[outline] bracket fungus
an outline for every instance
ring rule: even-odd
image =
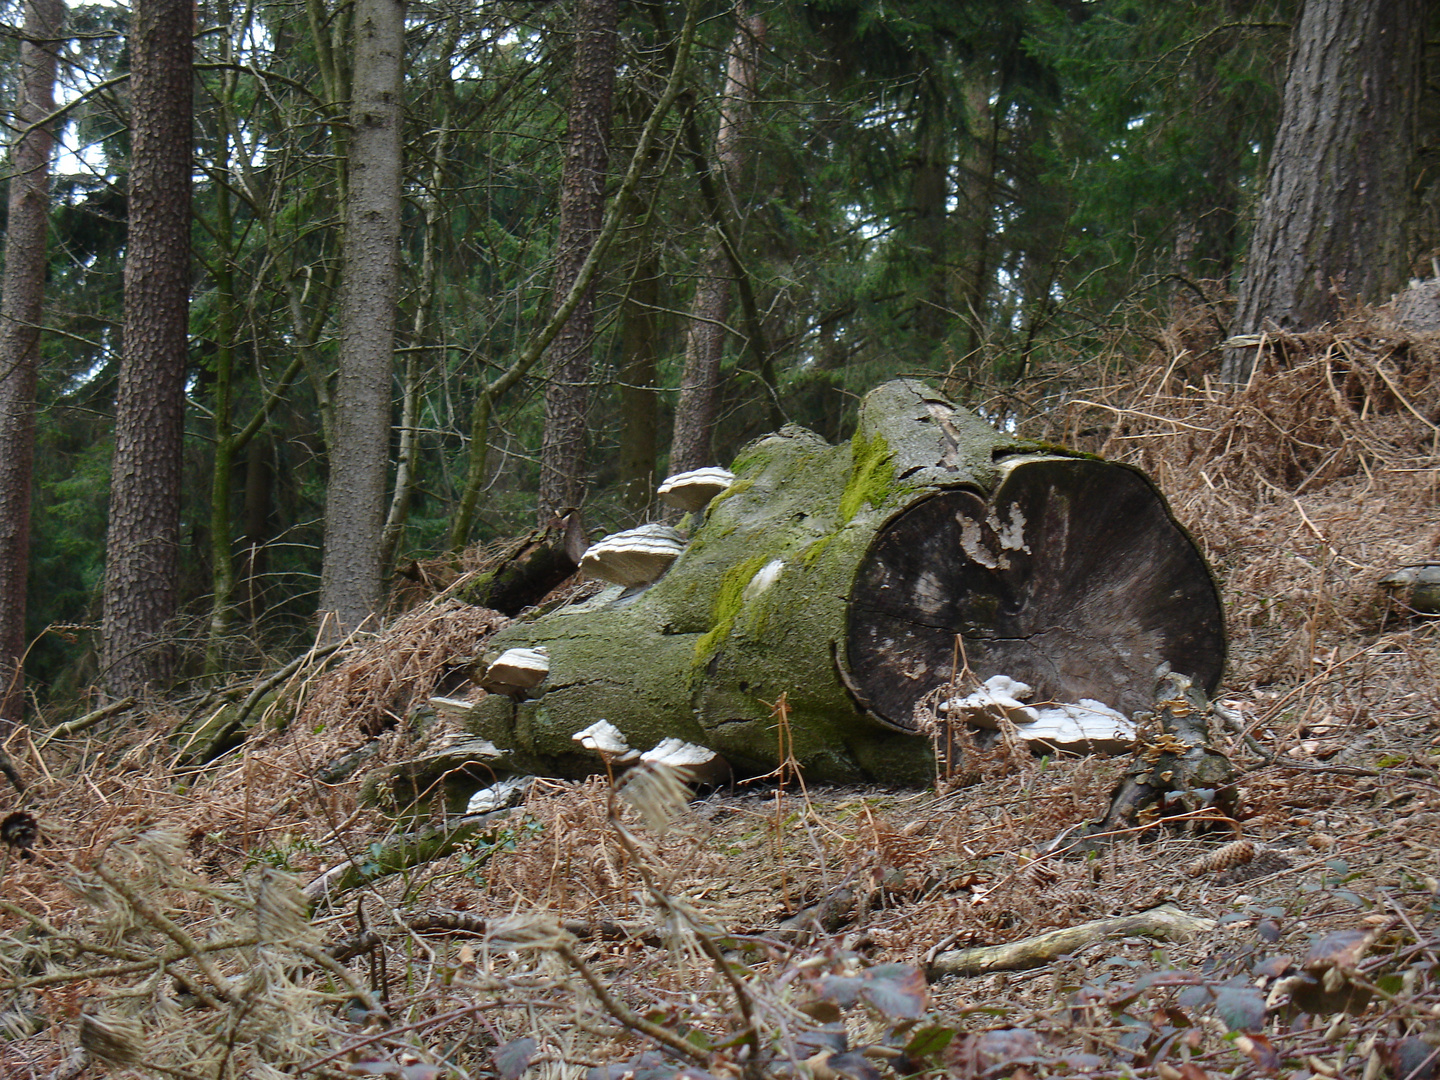
[[[672,770],[682,782],[700,785],[717,785],[725,783],[731,779],[731,770],[728,762],[712,750],[677,738],[667,738],[640,756],[641,761]]]
[[[669,476],[659,487],[657,493],[662,501],[668,506],[687,511],[698,511],[704,509],[712,499],[730,487],[735,479],[734,474],[726,469],[718,467],[706,467]]]
[[[549,671],[548,651],[544,648],[524,648],[519,647],[506,650],[487,666],[479,684],[491,692],[515,694],[534,688],[544,681]]]
[[[954,721],[959,720],[977,728],[997,730],[1002,719],[1014,724],[1016,733],[1028,743],[1039,744],[1053,749],[1082,753],[1090,752],[1121,753],[1132,748],[1136,729],[1126,716],[1102,702],[1082,697],[1078,703],[1050,703],[1024,704],[1034,692],[1032,687],[1002,674],[989,677],[981,687],[967,696],[952,698],[939,707]]]
[[[572,739],[588,750],[593,751],[609,762],[622,764],[632,762],[638,757],[637,752],[632,749],[619,729],[602,718],[584,729],[573,734]]]
[[[685,541],[675,529],[661,524],[650,524],[608,536],[590,547],[581,559],[580,568],[584,574],[627,587],[649,584],[659,578],[684,549]]]

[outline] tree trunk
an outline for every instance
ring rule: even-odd
[[[554,300],[557,309],[572,287],[599,233],[603,217],[614,82],[618,10],[617,0],[577,0],[575,57],[573,63],[566,156],[563,170]],[[546,368],[545,418],[541,455],[538,519],[542,525],[556,514],[581,505],[585,489],[585,433],[594,321],[593,292],[588,291],[550,345]]]
[[[438,195],[443,189],[451,133],[451,120],[454,92],[452,71],[454,52],[459,32],[459,16],[449,16],[439,55],[443,81],[439,91],[442,103],[435,131],[433,156],[430,163],[430,186],[420,199],[424,225],[419,286],[416,297],[410,345],[406,355],[403,383],[400,434],[393,491],[382,534],[381,557],[382,574],[391,572],[402,540],[418,480],[420,459],[421,361],[418,352],[431,330],[435,305],[438,262],[436,254],[441,218]],[[438,362],[443,364],[443,349],[434,350]]]
[[[917,356],[927,363],[937,355],[946,338],[951,318],[948,296],[947,206],[950,158],[946,98],[938,84],[940,73],[928,67],[920,72],[916,96],[914,157],[910,180],[912,219],[909,239],[920,267],[913,323]],[[976,221],[979,228],[986,228],[988,213]]]
[[[958,299],[967,328],[965,355],[973,372],[977,371],[988,328],[988,307],[993,271],[990,261],[1001,120],[990,103],[991,88],[987,77],[976,75],[966,89],[967,115],[967,143],[962,165],[962,188],[966,219],[967,243]]]
[[[26,645],[25,623],[40,327],[46,269],[50,163],[54,132],[41,122],[53,111],[57,62],[56,45],[64,17],[63,0],[27,0],[20,58],[21,75],[14,120],[20,134],[12,150],[3,288],[0,294],[0,718],[19,722],[24,712],[23,661]]]
[[[1217,591],[1203,559],[1148,479],[1131,467],[1056,453],[1004,435],[915,382],[887,383],[866,397],[854,440],[836,447],[793,425],[747,446],[734,463],[735,484],[712,502],[685,550],[666,575],[645,590],[611,589],[589,602],[518,624],[490,639],[489,648],[547,647],[549,676],[526,702],[491,694],[477,711],[475,733],[516,751],[517,764],[564,773],[591,772],[597,764],[570,736],[605,717],[641,751],[670,736],[711,748],[742,774],[767,771],[779,761],[774,704],[786,694],[791,750],[810,778],[837,781],[923,782],[934,777],[931,742],[916,735],[916,705],[965,663],[981,679],[1001,673],[1034,686],[1037,700],[1071,702],[1090,697],[1127,713],[1151,706],[1163,663],[1213,691],[1225,660],[1223,620]]]
[[[212,471],[210,531],[212,600],[204,669],[206,676],[218,675],[223,668],[225,640],[230,630],[235,579],[231,510],[232,478],[237,449],[233,421],[235,339],[236,335],[235,242],[229,188],[224,182],[216,185],[214,234],[218,241],[219,259],[215,272],[214,391],[214,453]],[[215,171],[228,179],[230,171],[230,142],[227,128],[219,140]],[[223,72],[219,107],[230,112],[234,98],[234,72]]]
[[[131,21],[131,165],[128,204],[124,342],[117,397],[107,548],[103,634],[102,678],[111,696],[129,696],[169,677],[173,652],[160,636],[176,610],[184,411],[184,381],[187,368],[192,146],[192,4],[181,0],[135,0]]]
[[[1414,170],[1424,6],[1420,0],[1306,0],[1296,29],[1285,86],[1282,116],[1241,286],[1232,333],[1253,334],[1269,328],[1306,330],[1336,317],[1342,300],[1376,303],[1406,279],[1409,261],[1407,245]],[[1253,366],[1253,349],[1228,349],[1221,372],[1227,382],[1244,382]]]
[[[334,440],[330,446],[320,608],[321,617],[333,616],[335,632],[345,633],[356,628],[377,612],[383,599],[381,552],[388,464],[400,224],[404,27],[404,5],[398,0],[358,0],[354,24],[355,55],[344,248],[344,277],[341,300],[339,373],[334,402]]]
[[[673,474],[713,465],[712,441],[719,410],[722,360],[728,329],[725,323],[730,303],[732,268],[718,221],[712,226],[713,237],[701,261],[691,311],[668,469]],[[727,200],[732,221],[746,161],[746,144],[755,94],[758,54],[766,31],[763,17],[746,15],[743,3],[736,3],[737,30],[730,49],[715,149],[726,191],[719,197]]]
[[[244,494],[244,533],[241,539],[241,562],[238,575],[241,582],[242,593],[237,603],[251,624],[257,622],[266,609],[263,579],[267,571],[266,551],[270,538],[271,507],[275,475],[273,438],[263,430],[254,437],[246,448],[246,468]]]
[[[621,338],[624,359],[620,374],[621,429],[619,465],[622,506],[640,517],[654,500],[658,443],[658,396],[659,392],[657,311],[661,305],[659,253],[654,244],[649,228],[635,242],[637,254],[632,278],[622,310]]]

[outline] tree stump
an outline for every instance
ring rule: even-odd
[[[545,646],[551,659],[548,678],[523,701],[493,694],[478,707],[471,726],[529,767],[561,775],[588,775],[598,762],[570,736],[603,717],[639,749],[673,736],[714,749],[742,775],[770,771],[788,753],[813,780],[925,783],[935,775],[931,740],[917,736],[916,704],[952,678],[960,651],[975,675],[1005,674],[1036,687],[1036,698],[1067,702],[1093,697],[1127,714],[1152,705],[1162,664],[1212,692],[1221,677],[1226,645],[1219,597],[1205,562],[1152,483],[1134,468],[1012,438],[912,380],[886,384],[865,397],[854,439],[837,447],[794,425],[747,445],[732,465],[736,482],[690,524],[690,542],[666,575],[647,587],[608,590],[584,603],[519,622],[490,639],[490,649]],[[775,704],[785,695],[788,731],[778,731]]]

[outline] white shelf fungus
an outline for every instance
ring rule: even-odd
[[[666,505],[688,511],[702,510],[717,495],[729,488],[734,480],[734,474],[724,468],[708,467],[680,473],[669,477],[659,486],[657,494]]]
[[[587,575],[627,587],[648,584],[657,579],[684,550],[684,540],[676,530],[666,525],[652,524],[608,536],[590,547],[581,559],[580,570]]]
[[[1031,686],[1004,675],[995,675],[971,694],[944,702],[940,708],[953,720],[992,730],[998,729],[1002,720],[1008,720],[1022,739],[1055,749],[1074,752],[1122,753],[1132,748],[1135,738],[1135,727],[1126,716],[1102,702],[1087,698],[1073,704],[1063,703],[1028,705],[1024,702],[1034,694]]]
[[[522,648],[510,648],[488,665],[480,684],[488,690],[504,693],[511,693],[531,689],[542,683],[548,674],[549,664],[547,651],[542,647],[534,649]]]

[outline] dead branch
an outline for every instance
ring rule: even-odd
[[[993,972],[1023,970],[1040,966],[1099,941],[1118,937],[1141,936],[1180,942],[1188,941],[1198,934],[1213,930],[1217,924],[1215,920],[1191,915],[1168,903],[1140,914],[1095,920],[1002,945],[939,952],[928,963],[928,976],[932,980],[948,975],[975,975]]]

